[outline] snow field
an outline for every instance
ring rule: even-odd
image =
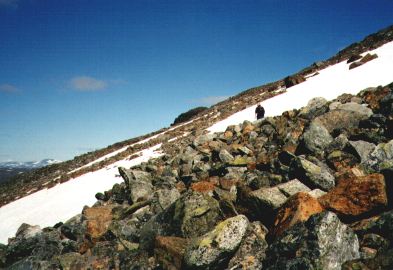
[[[33,225],[38,225],[42,227],[51,226],[61,221],[65,222],[72,217],[81,212],[85,205],[92,206],[96,201],[95,194],[112,188],[115,183],[120,183],[124,180],[118,176],[117,168],[121,166],[126,168],[134,166],[153,158],[158,157],[162,154],[157,151],[162,145],[159,144],[140,152],[141,156],[131,160],[121,160],[95,172],[88,173],[48,189],[41,190],[6,205],[0,208],[0,243],[6,244],[9,237],[13,237],[21,224],[26,223]]]

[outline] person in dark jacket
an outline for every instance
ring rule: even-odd
[[[257,119],[261,119],[263,118],[265,113],[265,109],[260,105],[262,104],[258,104],[258,105],[255,110],[256,117]]]

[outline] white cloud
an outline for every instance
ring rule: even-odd
[[[0,92],[13,93],[18,92],[18,88],[13,85],[9,84],[1,84],[0,87]],[[3,0],[0,0],[1,1]]]
[[[209,97],[205,97],[193,100],[194,103],[197,103],[202,104],[208,106],[210,106],[227,99],[231,96],[207,96]]]
[[[72,88],[78,91],[96,91],[105,89],[108,85],[106,81],[87,76],[78,76],[76,77],[75,77],[70,80],[70,84]]]
[[[0,0],[0,7],[3,7],[1,6],[6,7],[17,8],[18,6],[18,4],[19,0]]]

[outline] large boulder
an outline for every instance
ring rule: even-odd
[[[298,179],[312,188],[318,188],[326,191],[332,189],[335,185],[335,178],[330,172],[327,167],[322,166],[322,164],[316,164],[308,160],[301,156],[295,159],[291,164],[290,177]]]
[[[277,215],[274,222],[273,232],[272,233],[279,236],[283,232],[297,223],[307,221],[309,217],[315,214],[322,212],[324,209],[317,199],[316,199],[307,193],[301,192],[289,198],[287,202],[278,209]]]
[[[222,269],[228,261],[230,257],[237,249],[246,233],[249,223],[248,219],[243,215],[239,215],[232,218],[230,218],[218,224],[213,230],[202,236],[194,240],[186,249],[184,260],[185,260],[185,266],[191,269]]]
[[[156,236],[176,236],[186,238],[198,237],[211,230],[217,223],[221,216],[219,204],[216,200],[206,194],[198,192],[187,192],[162,212],[151,218],[142,228],[140,234],[140,240],[141,248],[151,251],[154,247],[154,243]]]
[[[279,185],[277,185],[277,187],[285,196],[289,197],[294,195],[300,192],[307,192],[311,191],[310,188],[309,188],[297,179],[293,179],[293,180],[287,182]]]
[[[300,112],[299,112],[298,116],[303,118],[310,119],[314,118],[324,113],[328,110],[327,101],[325,98],[321,97],[316,97],[312,99],[311,99],[305,107],[301,108]]]
[[[313,121],[303,134],[303,142],[306,149],[313,153],[318,153],[323,152],[326,147],[333,141],[333,137],[331,136],[329,132],[321,123],[317,121]]]
[[[336,187],[331,190],[325,195],[319,198],[320,203],[326,208],[339,214],[340,215],[353,218],[362,215],[369,214],[378,210],[380,210],[387,205],[387,198],[384,177],[382,174],[373,174],[369,175],[356,177],[340,181]]]
[[[85,208],[82,213],[84,218],[87,222],[86,229],[86,234],[93,242],[96,241],[106,233],[112,221],[112,206],[101,206],[97,207]]]
[[[238,249],[234,255],[231,259],[228,265],[228,269],[248,269],[253,270],[262,269],[264,261],[266,257],[266,251],[268,244],[265,238],[268,232],[265,226],[257,221],[250,224],[245,235],[243,240]]]
[[[389,249],[389,250],[377,253],[377,254],[374,258],[360,259],[349,261],[343,264],[342,266],[342,270],[371,270],[375,269],[382,270],[389,270],[393,269],[393,249]]]
[[[143,200],[145,200],[151,197],[153,193],[153,188],[152,183],[151,174],[144,171],[138,170],[129,170],[119,166],[119,172],[127,186],[130,193],[130,198],[133,203]]]
[[[277,186],[275,187],[263,188],[250,192],[248,200],[249,200],[249,206],[255,211],[257,215],[264,216],[268,216],[275,210],[279,207],[286,202],[287,198],[284,193],[283,194]]]
[[[372,113],[371,109],[365,108],[364,106],[354,103],[345,107],[341,107],[338,109],[332,110],[322,115],[317,117],[314,121],[319,122],[331,133],[335,129],[348,129],[357,128],[361,120],[368,119]]]
[[[366,161],[371,153],[375,150],[376,147],[377,146],[372,143],[360,140],[358,141],[349,141],[350,144],[356,152],[359,157],[360,157],[361,161],[362,162],[366,162]]]
[[[356,222],[351,225],[354,231],[359,235],[365,235],[371,233],[380,235],[385,238],[393,244],[393,210],[389,210],[391,211],[386,212],[374,217]]]
[[[22,265],[17,267],[14,265],[12,269],[26,269],[21,267],[24,265],[36,265],[37,269],[41,266],[40,261],[45,261],[49,260],[54,256],[59,255],[62,251],[63,247],[61,243],[60,234],[56,229],[48,229],[43,231],[37,226],[31,226],[27,224],[22,224],[18,230],[15,238],[11,238],[6,249],[6,265],[10,265],[16,263],[16,265]]]
[[[372,152],[367,156],[367,160],[363,162],[362,163],[362,164],[366,169],[370,171],[379,172],[380,170],[393,167],[393,140],[390,141],[386,143],[382,143],[378,144]]]
[[[297,270],[325,269],[334,270],[340,270],[343,263],[347,261],[359,258],[359,244],[357,236],[349,227],[342,223],[334,213],[330,212],[322,212],[311,217],[304,223],[299,223],[287,230],[269,246],[268,250],[267,269],[272,270],[286,269]]]

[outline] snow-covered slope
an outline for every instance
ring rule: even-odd
[[[280,115],[285,111],[305,106],[310,99],[314,97],[323,97],[328,100],[333,99],[343,93],[355,94],[368,87],[374,87],[391,83],[393,80],[393,41],[370,52],[378,54],[377,58],[359,67],[350,70],[349,65],[344,61],[320,71],[318,75],[309,78],[304,82],[290,88],[284,93],[275,97],[268,99],[261,103],[266,112],[266,116],[271,116]],[[255,117],[254,113],[256,105],[254,105],[238,112],[208,128],[209,132],[214,132],[225,131],[227,126],[240,123],[245,120],[254,121]]]
[[[116,183],[122,182],[122,178],[118,174],[118,166],[131,167],[147,160],[151,158],[160,156],[160,152],[156,151],[160,148],[160,144],[140,152],[140,156],[131,160],[122,160],[104,168],[94,172],[85,174],[79,177],[55,186],[52,188],[39,191],[4,206],[0,208],[0,243],[7,243],[8,238],[14,236],[20,224],[24,223],[40,225],[42,227],[51,226],[60,221],[65,221],[79,213],[85,205],[91,206],[96,202],[95,194],[110,189]]]
[[[119,161],[98,171],[86,174],[49,189],[40,191],[6,205],[0,208],[0,243],[6,243],[8,237],[12,237],[21,223],[26,223],[43,226],[53,225],[57,222],[65,220],[81,212],[84,205],[92,205],[95,201],[94,196],[96,192],[101,192],[111,188],[114,183],[118,183],[122,181],[117,175],[117,166],[130,167],[148,159],[160,155],[158,151],[161,145],[157,145],[141,152],[142,156],[132,160]],[[393,41],[371,52],[377,54],[378,58],[354,69],[349,70],[349,65],[344,61],[320,71],[318,75],[309,78],[304,82],[289,88],[287,92],[267,100],[262,103],[266,111],[266,116],[280,115],[284,111],[304,106],[312,97],[324,97],[328,99],[332,99],[343,93],[356,93],[365,88],[388,84],[393,81]],[[211,132],[224,131],[228,125],[233,125],[247,120],[254,121],[255,104],[215,124],[208,129]],[[120,152],[126,150],[120,148]],[[116,154],[112,152],[109,156]]]

